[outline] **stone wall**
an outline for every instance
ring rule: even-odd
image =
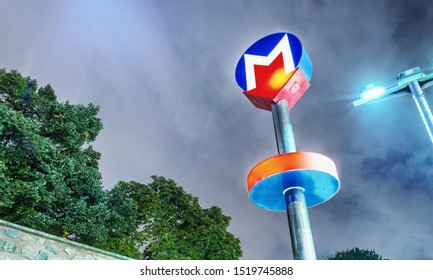
[[[0,220],[0,260],[91,260],[130,259],[126,257],[116,254],[95,248],[55,236],[11,223],[6,221]]]

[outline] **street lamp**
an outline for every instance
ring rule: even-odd
[[[416,67],[397,74],[397,82],[385,88],[381,87],[377,84],[370,84],[361,89],[361,98],[353,102],[355,107],[372,101],[382,100],[393,96],[411,94],[416,104],[430,138],[433,144],[433,115],[425,99],[423,90],[433,85],[433,73],[426,75],[421,71],[419,67]]]

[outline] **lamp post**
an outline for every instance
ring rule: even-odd
[[[372,101],[383,100],[389,97],[400,95],[411,94],[416,104],[431,141],[433,144],[433,115],[425,99],[423,90],[433,85],[433,74],[426,75],[421,71],[419,67],[415,67],[406,71],[402,72],[397,75],[397,82],[385,88],[380,87],[375,84],[368,85],[361,90],[361,98],[353,102],[354,106],[358,106]]]

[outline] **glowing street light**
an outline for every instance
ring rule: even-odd
[[[386,89],[382,87],[377,85],[376,83],[373,83],[366,86],[366,87],[361,90],[361,96],[363,100],[371,100],[379,98],[384,94],[385,90]]]
[[[433,73],[426,75],[421,71],[419,67],[416,67],[397,74],[397,83],[391,85],[385,88],[381,87],[376,84],[370,84],[361,89],[361,98],[353,102],[354,106],[358,106],[368,102],[385,99],[389,97],[411,94],[416,104],[427,131],[433,144],[433,116],[425,99],[423,90],[433,85]]]

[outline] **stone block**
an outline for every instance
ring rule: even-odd
[[[38,255],[36,256],[36,260],[48,260],[48,253],[44,251],[39,251]]]
[[[36,240],[37,244],[42,245],[45,243],[45,239],[41,238],[38,238],[37,242]]]
[[[33,242],[35,243],[36,242],[36,238],[33,237],[29,235],[24,235],[21,239],[22,241]]]
[[[48,244],[45,248],[46,248],[46,250],[55,255],[58,255],[59,251],[57,248]]]
[[[19,232],[11,229],[0,229],[0,233],[1,232],[7,236],[13,238],[17,238],[19,236]]]
[[[63,250],[70,256],[74,255],[76,254],[76,250],[72,248],[68,247]]]
[[[22,256],[28,259],[32,260],[36,259],[37,255],[38,255],[38,251],[34,248],[28,245],[24,245],[22,250],[21,253]]]
[[[0,239],[0,251],[2,251],[10,253],[16,253],[18,247],[16,242]]]

